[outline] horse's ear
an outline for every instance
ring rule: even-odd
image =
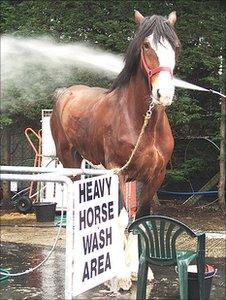
[[[143,22],[144,18],[144,17],[139,11],[135,10],[134,9],[135,15],[135,21],[137,24],[141,24]]]
[[[175,24],[177,19],[176,12],[177,11],[174,11],[170,13],[168,17],[168,21],[173,27]]]

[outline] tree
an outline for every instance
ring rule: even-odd
[[[224,58],[225,6],[224,1],[196,1],[192,0],[140,1],[77,1],[71,0],[54,2],[47,0],[38,1],[34,0],[1,0],[1,7],[2,12],[1,27],[2,33],[17,36],[22,36],[34,38],[45,35],[51,36],[57,41],[62,43],[77,42],[86,42],[93,47],[94,45],[115,53],[124,53],[129,41],[133,36],[137,26],[134,21],[134,9],[141,11],[145,16],[154,14],[167,15],[173,10],[177,11],[178,19],[176,25],[176,29],[182,44],[182,49],[175,73],[180,78],[201,86],[218,90],[222,89],[225,76],[225,70],[219,73],[221,62]],[[1,126],[5,128],[12,125],[19,120],[21,125],[25,126],[35,121],[37,126],[41,108],[51,108],[53,104],[51,95],[56,87],[82,82],[88,84],[109,87],[110,82],[107,78],[87,72],[80,73],[76,68],[69,74],[62,76],[60,70],[53,69],[54,79],[39,65],[27,67],[27,82],[35,77],[36,85],[30,84],[32,92],[32,100],[38,100],[31,102],[31,93],[26,93],[21,83],[17,84],[8,81],[3,100],[16,99],[4,112],[1,120]],[[189,136],[207,136],[219,143],[219,130],[221,115],[218,97],[206,93],[182,90],[177,90],[174,103],[168,111],[175,138],[185,138]],[[195,164],[191,161],[184,165],[178,165],[173,176],[173,171],[168,173],[175,178],[184,178],[198,171],[203,177],[206,173],[206,165],[204,160],[200,158]],[[177,139],[177,143],[182,149],[183,143]]]

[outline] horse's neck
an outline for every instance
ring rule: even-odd
[[[140,68],[137,73],[137,74],[132,77],[127,85],[123,87],[121,101],[120,99],[121,103],[125,110],[127,110],[130,116],[134,121],[143,122],[143,119],[145,114],[149,107],[150,91],[147,80],[144,74]]]
[[[140,68],[136,75],[131,78],[128,84],[124,87],[123,92],[122,90],[123,95],[121,99],[122,104],[128,112],[131,119],[136,122],[139,127],[143,124],[144,120],[144,116],[149,108],[150,100],[150,87],[148,86],[148,82],[144,74]],[[164,106],[156,106],[152,112],[152,116],[149,122],[152,128],[158,125],[159,121],[160,123],[165,112]]]

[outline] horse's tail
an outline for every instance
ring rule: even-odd
[[[58,101],[56,100],[59,99],[60,96],[64,93],[67,88],[65,87],[61,87],[63,88],[58,88],[54,91],[53,96],[54,101]]]

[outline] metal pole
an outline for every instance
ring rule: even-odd
[[[0,180],[13,181],[32,181],[53,182],[57,182],[66,184],[67,190],[66,194],[67,196],[67,213],[66,240],[66,252],[65,275],[65,299],[71,300],[73,296],[72,294],[73,290],[72,284],[73,282],[72,278],[74,270],[73,269],[73,257],[74,253],[72,252],[73,246],[73,234],[74,226],[73,228],[74,200],[74,184],[70,178],[62,175],[67,173],[68,176],[72,175],[74,176],[84,174],[100,175],[112,172],[108,170],[94,170],[86,169],[88,170],[76,169],[60,169],[58,173],[55,169],[51,169],[52,174],[48,168],[23,167],[3,166],[0,171],[9,172],[18,172],[29,173],[42,172],[46,174],[0,174]],[[22,273],[29,273],[36,269],[45,263],[45,261],[49,258],[55,247],[58,238],[57,238],[50,252],[43,262],[39,265],[32,269],[30,269]]]
[[[15,173],[13,172],[24,173],[54,173],[58,175],[71,176],[75,176],[84,174],[87,175],[98,175],[109,174],[113,172],[111,170],[101,169],[85,169],[79,168],[81,169],[71,168],[58,168],[38,167],[31,167],[13,166],[0,166],[1,173],[6,172],[10,172]]]
[[[219,205],[221,208],[221,209],[225,210],[225,205],[226,207],[225,200],[225,156],[225,136],[226,138],[225,129],[225,125],[226,107],[226,103],[224,99],[222,97],[221,100],[221,115],[220,134],[220,173],[219,188],[218,192],[219,200]]]
[[[52,174],[51,175],[47,174],[42,174],[32,175],[28,174],[24,175],[20,174],[0,174],[0,180],[13,181],[30,181],[28,180],[37,181],[57,182],[61,183],[66,184],[67,190],[67,195],[68,209],[70,208],[73,202],[73,183],[71,179],[65,176]],[[71,277],[72,267],[72,258],[73,254],[71,250],[73,245],[73,238],[72,234],[73,228],[72,226],[67,226],[66,231],[67,229],[66,240],[66,256],[65,279],[65,293],[66,299],[72,299],[72,281]],[[57,240],[56,240],[53,246],[48,255],[42,263],[34,268],[23,272],[27,274],[31,272],[41,266],[49,258],[53,251],[55,247]]]

